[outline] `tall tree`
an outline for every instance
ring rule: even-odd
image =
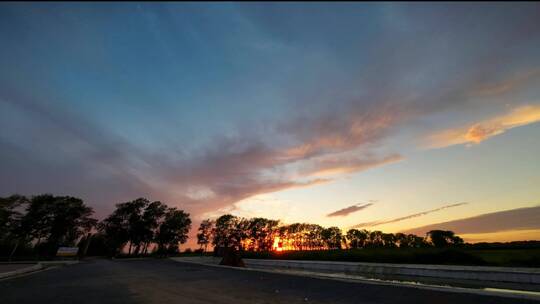
[[[97,220],[91,218],[93,211],[91,207],[86,206],[81,199],[73,197],[57,197],[53,206],[51,206],[51,212],[53,213],[50,233],[46,242],[51,245],[55,252],[58,245],[74,246],[79,238],[94,227],[97,223]]]
[[[23,216],[22,211],[29,201],[26,197],[19,195],[14,195],[7,197],[0,197],[0,250],[4,250],[8,251],[10,261],[17,249],[21,244],[27,245],[29,240],[27,228],[22,226],[22,218]]]
[[[322,231],[325,229],[321,226],[316,224],[309,224],[305,226],[306,231],[305,236],[306,234],[306,240],[307,244],[306,245],[309,250],[313,250],[315,249],[319,250],[323,248],[324,247],[324,243],[322,239]]]
[[[168,208],[163,221],[159,227],[156,238],[158,245],[158,252],[172,253],[177,252],[179,244],[184,244],[188,238],[188,233],[191,227],[191,219],[189,218],[189,214],[181,210],[174,208]]]
[[[349,230],[348,230],[346,234],[346,238],[349,242],[349,246],[354,249],[356,249],[364,247],[369,236],[369,232],[365,230],[351,229]]]
[[[74,246],[79,238],[85,233],[89,231],[96,225],[97,221],[90,216],[94,213],[91,207],[86,206],[82,200],[78,198],[67,196],[55,196],[48,194],[43,194],[32,197],[26,209],[26,213],[21,219],[21,230],[28,235],[30,239],[36,240],[36,247],[38,251],[48,255],[54,255],[59,245],[70,246]]]
[[[228,214],[219,217],[216,221],[214,231],[214,237],[212,242],[215,247],[220,248],[232,248],[238,250],[243,249],[242,245],[242,241],[247,238],[247,231],[248,221],[244,219]]]
[[[158,228],[164,220],[164,216],[167,210],[167,206],[159,201],[154,202],[150,203],[145,207],[142,217],[142,219],[139,224],[141,228],[139,228],[141,237],[139,238],[141,244],[138,244],[134,253],[138,254],[142,246],[143,253],[147,254],[149,245],[154,241]]]
[[[273,243],[274,230],[280,222],[259,217],[248,220],[247,229],[247,236],[249,240],[249,250],[266,251],[270,249]]]
[[[426,233],[426,237],[431,244],[436,247],[444,247],[463,244],[463,240],[452,231],[438,230],[432,230]]]
[[[128,242],[129,244],[128,254],[131,254],[133,246],[140,245],[143,241],[145,236],[144,235],[143,212],[150,202],[144,198],[138,198],[138,199],[128,202],[117,204],[115,211],[102,221],[100,225],[100,231],[106,236],[107,242],[106,240],[107,245],[110,249],[113,256],[119,253]]]
[[[390,233],[383,233],[381,237],[381,238],[383,242],[383,246],[387,248],[392,248],[397,247],[396,242],[396,238],[394,234]]]
[[[341,231],[338,227],[328,227],[330,228],[325,228],[322,232],[322,237],[326,244],[329,249],[341,249],[341,244],[343,239]]]
[[[211,219],[206,219],[201,222],[201,223],[198,229],[197,238],[197,242],[206,253],[207,249],[207,248],[211,241],[212,236],[214,227],[214,223]]]

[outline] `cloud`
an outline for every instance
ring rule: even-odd
[[[352,102],[345,105],[345,109],[339,111],[333,110],[313,116],[296,118],[279,127],[279,131],[289,133],[299,143],[285,150],[284,157],[295,159],[311,158],[321,155],[352,150],[358,147],[374,143],[387,136],[389,131],[399,122],[401,115],[398,105],[382,104],[375,106],[367,104],[359,105]]]
[[[405,232],[419,235],[423,235],[427,232],[434,229],[447,230],[451,230],[459,234],[470,234],[491,233],[514,230],[527,230],[540,229],[540,205],[534,207],[520,208],[484,214],[477,216],[424,226],[407,230]]]
[[[365,204],[358,204],[347,207],[331,213],[327,215],[327,217],[346,216],[350,214],[364,209],[374,204],[372,203],[369,203]]]
[[[438,208],[418,213],[409,215],[402,217],[397,218],[388,220],[375,221],[362,223],[352,226],[351,228],[364,228],[377,226],[385,224],[393,223],[402,221],[422,216],[432,213],[440,211],[446,209],[460,206],[468,204],[468,203],[463,202],[465,203],[460,203],[443,206]]]
[[[494,136],[501,134],[510,129],[521,126],[534,123],[540,121],[540,105],[525,105],[516,108],[506,114],[500,115],[488,120],[473,124],[469,126],[460,128],[447,130],[430,135],[427,139],[427,147],[432,148],[440,148],[458,144],[477,144]]]
[[[303,174],[313,176],[319,176],[339,174],[344,174],[363,171],[376,167],[404,160],[402,156],[397,154],[393,154],[388,156],[380,158],[373,157],[361,158],[341,158],[331,157],[311,162],[308,167],[305,167],[302,171]]]
[[[514,91],[524,86],[533,81],[536,81],[540,75],[540,69],[534,69],[530,70],[521,71],[503,80],[498,81],[491,83],[483,84],[472,90],[471,90],[470,94],[473,96],[492,96],[499,95]]]
[[[399,153],[369,155],[396,131],[407,129],[407,124],[448,109],[464,111],[465,106],[479,102],[472,97],[508,93],[513,87],[525,88],[535,76],[501,85],[499,80],[538,63],[538,39],[530,33],[539,28],[540,20],[529,5],[493,7],[493,14],[480,14],[485,8],[481,6],[461,6],[413,9],[397,5],[385,6],[370,18],[358,19],[355,10],[315,7],[307,18],[302,11],[276,5],[271,7],[247,6],[221,14],[199,8],[180,19],[176,11],[154,7],[151,27],[135,15],[123,14],[121,18],[114,12],[100,19],[113,36],[123,37],[122,42],[102,48],[104,33],[86,31],[79,20],[96,20],[90,13],[77,13],[71,18],[57,18],[57,10],[34,9],[29,12],[15,9],[2,20],[10,29],[1,33],[9,40],[0,58],[6,67],[0,71],[0,187],[2,193],[20,192],[28,194],[50,191],[81,196],[104,214],[118,202],[140,196],[146,196],[185,208],[195,217],[259,194],[322,184],[332,179],[320,179],[320,175],[356,172],[401,160]],[[258,120],[268,113],[277,113],[271,122],[262,119],[260,131],[252,124],[238,130],[215,129],[249,117]],[[498,130],[483,126],[472,130],[470,137],[493,136]],[[84,43],[99,48],[85,53],[70,51],[81,43],[75,37],[85,37]],[[283,46],[263,51],[243,47],[252,42]],[[115,24],[120,19],[141,34],[131,40],[124,27]],[[164,139],[171,132],[182,145],[182,150]],[[301,177],[288,170],[292,165],[300,167]],[[47,52],[36,52],[34,47],[47,45]],[[160,33],[158,47],[145,48],[155,44],[156,33]],[[500,23],[500,15],[507,16],[508,22]],[[223,50],[217,58],[210,50]],[[359,151],[354,157],[341,155]],[[359,22],[375,22],[362,27]],[[200,140],[196,145],[186,138]],[[328,21],[322,29],[320,19]]]

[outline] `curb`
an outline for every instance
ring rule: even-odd
[[[351,283],[358,283],[390,286],[412,288],[436,291],[472,294],[477,295],[521,299],[540,301],[540,292],[521,291],[491,288],[483,289],[476,289],[438,285],[423,284],[414,282],[390,281],[349,276],[343,276],[332,274],[294,271],[248,268],[244,268],[221,265],[211,264],[193,261],[184,261],[179,258],[168,258],[175,262],[201,265],[205,266],[229,269],[243,271],[261,272],[279,274],[298,276],[319,279],[339,281]]]
[[[40,271],[55,267],[62,266],[68,266],[80,263],[76,260],[72,261],[65,260],[67,261],[43,261],[39,262],[34,265],[12,271],[0,273],[0,280],[8,279],[14,277],[22,275]],[[21,264],[20,262],[14,264]]]
[[[8,272],[0,273],[0,279],[4,279],[16,276],[20,276],[19,275],[37,271],[44,269],[44,266],[40,263],[37,264],[29,267],[27,267]]]

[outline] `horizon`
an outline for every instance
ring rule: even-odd
[[[263,217],[288,223],[304,222],[347,229],[353,227],[390,232],[418,232],[438,226],[455,232],[467,242],[540,240],[540,34],[540,6],[536,3],[418,4],[376,3],[311,4],[279,3],[0,3],[0,135],[0,196],[49,194],[79,197],[94,209],[96,218],[103,219],[120,203],[142,197],[190,212],[193,223],[188,243],[182,247],[196,248],[194,235],[201,220],[228,213],[242,217]]]

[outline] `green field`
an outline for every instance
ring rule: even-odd
[[[346,261],[365,262],[388,263],[431,264],[460,265],[473,265],[496,266],[521,267],[540,267],[540,249],[536,248],[532,249],[474,249],[450,248],[446,249],[432,248],[411,248],[407,249],[385,248],[373,248],[371,249],[333,250],[315,251],[296,251],[274,252],[241,252],[244,258],[308,260]]]

